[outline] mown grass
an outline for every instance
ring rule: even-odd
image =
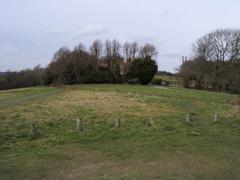
[[[39,87],[0,92],[0,145],[0,179],[116,179],[224,179],[239,179],[240,175],[240,122],[236,114],[236,107],[229,102],[237,98],[237,95],[173,88],[157,88],[153,86],[107,85],[78,85],[61,88]],[[80,133],[76,131],[76,118],[83,118],[84,132]],[[39,132],[39,136],[35,138],[31,137],[30,125],[34,121]],[[119,130],[114,128],[114,121],[116,117],[121,117],[122,126]],[[219,113],[219,121],[214,124],[213,119],[215,113]],[[150,116],[154,121],[154,126],[149,128],[148,123]],[[184,121],[186,114],[191,114],[191,122]]]

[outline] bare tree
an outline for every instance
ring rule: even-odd
[[[240,59],[240,31],[236,30],[234,30],[236,31],[232,33],[230,47],[230,60],[232,61],[236,61]]]
[[[112,44],[110,40],[106,40],[105,45],[105,52],[108,66],[108,70],[111,71],[111,65],[112,51]]]
[[[139,52],[141,57],[143,57],[143,58],[148,56],[152,58],[153,56],[157,55],[157,52],[155,46],[151,44],[148,43],[146,44],[142,47],[140,48],[140,52]]]
[[[119,41],[115,40],[113,40],[112,43],[112,54],[114,58],[120,56],[121,45]]]
[[[99,58],[101,56],[103,44],[102,43],[100,40],[95,40],[90,47],[90,49],[91,55],[96,56],[94,57]]]
[[[110,71],[114,73],[118,72],[119,70],[119,62],[118,62],[121,57],[121,45],[119,41],[115,40],[112,41],[108,40],[105,43],[105,47],[106,57],[108,65],[109,72]]]
[[[180,76],[182,77],[184,86],[189,86],[190,83],[192,87],[199,89],[210,89],[218,91],[240,92],[239,86],[240,82],[239,78],[240,60],[240,30],[236,29],[219,29],[209,33],[198,39],[194,45],[194,56],[191,61],[187,62],[183,62],[179,72]]]
[[[230,30],[226,29],[227,30],[218,30],[214,32],[211,34],[213,38],[212,39],[212,46],[213,54],[216,60],[219,61],[224,61],[228,59],[230,55],[230,37],[232,32]]]
[[[130,56],[133,60],[135,58],[139,49],[137,42],[132,42],[134,43],[130,44]]]
[[[112,44],[110,40],[106,40],[105,43],[105,54],[107,58],[108,56],[108,58],[112,56]]]
[[[65,47],[63,47],[59,49],[54,55],[52,61],[49,65],[49,66],[51,70],[53,75],[56,76],[58,75],[59,76],[57,81],[59,82],[57,83],[63,83],[64,79],[62,72],[63,72],[67,64],[67,62],[71,55],[71,51],[67,48]]]
[[[130,48],[131,46],[129,42],[125,42],[123,46],[123,54],[126,61],[128,61],[130,58]]]
[[[211,58],[213,54],[213,52],[211,44],[212,44],[211,36],[212,35],[208,34],[204,36],[196,41],[196,42],[193,46],[193,50],[195,54],[196,57],[202,57],[204,59],[212,61],[211,60]]]
[[[118,74],[116,75],[120,74],[120,68],[121,52],[120,54],[121,49],[121,45],[119,41],[115,40],[113,40],[112,43],[112,56],[113,54],[112,61],[112,72],[114,72],[114,74]]]
[[[204,36],[197,40],[193,47],[194,47],[195,56],[204,58],[205,59],[211,61],[223,61],[221,62],[228,60],[236,60],[240,58],[240,32],[239,30],[231,29],[221,29],[210,33]]]
[[[68,48],[64,47],[61,48],[55,53],[52,61],[55,61],[59,59],[63,59],[67,58],[67,57],[70,53],[71,52]]]
[[[74,51],[80,53],[86,51],[86,48],[84,44],[80,43],[78,45],[74,47]]]

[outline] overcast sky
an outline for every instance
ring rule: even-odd
[[[15,70],[32,67],[39,64],[45,66],[50,62],[53,55],[60,47],[64,46],[72,48],[80,42],[87,45],[95,39],[100,39],[104,41],[107,39],[117,39],[122,42],[126,40],[131,41],[137,41],[141,43],[149,42],[155,45],[159,53],[157,59],[160,70],[166,70],[174,72],[181,62],[181,56],[191,56],[191,51],[192,43],[198,38],[208,32],[216,29],[229,27],[236,28],[240,28],[240,0],[0,0],[0,71]]]

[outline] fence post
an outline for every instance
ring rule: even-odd
[[[120,128],[121,126],[121,122],[119,117],[117,117],[115,121],[115,128]]]
[[[38,134],[35,123],[32,123],[31,126],[31,133],[33,137],[36,137]]]
[[[239,118],[240,120],[240,104],[238,105],[237,103],[236,108],[237,113],[235,114],[237,114],[237,118]],[[239,104],[240,102],[240,97],[239,99]]]
[[[218,120],[218,114],[216,112],[214,115],[214,120],[212,121],[217,122]]]
[[[187,114],[186,117],[185,121],[188,123],[189,121],[190,123],[190,114]]]
[[[155,126],[154,125],[154,122],[152,118],[150,117],[148,122],[148,126],[151,127]]]
[[[76,121],[77,123],[77,131],[79,132],[83,132],[83,124],[82,120],[78,118]]]

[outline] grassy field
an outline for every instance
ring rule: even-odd
[[[233,102],[237,99],[236,95],[200,91],[175,88],[164,88],[152,86],[124,85],[81,85],[77,86],[68,86],[63,88],[41,87],[4,91],[0,92],[0,179],[101,179],[217,179],[240,179],[240,121],[236,115],[238,112],[237,107]],[[76,118],[83,118],[84,132],[80,133],[76,131]],[[34,121],[39,132],[39,136],[35,138],[31,136],[30,125]],[[121,119],[121,128],[115,130],[114,121],[118,115]],[[214,113],[220,114],[218,122],[213,122]],[[155,122],[153,127],[148,126],[149,117]],[[191,114],[190,122],[185,121],[186,114]]]
[[[173,85],[175,85],[179,82],[179,78],[176,76],[162,75],[158,75],[158,74],[154,76],[153,80],[160,80],[168,82]]]

